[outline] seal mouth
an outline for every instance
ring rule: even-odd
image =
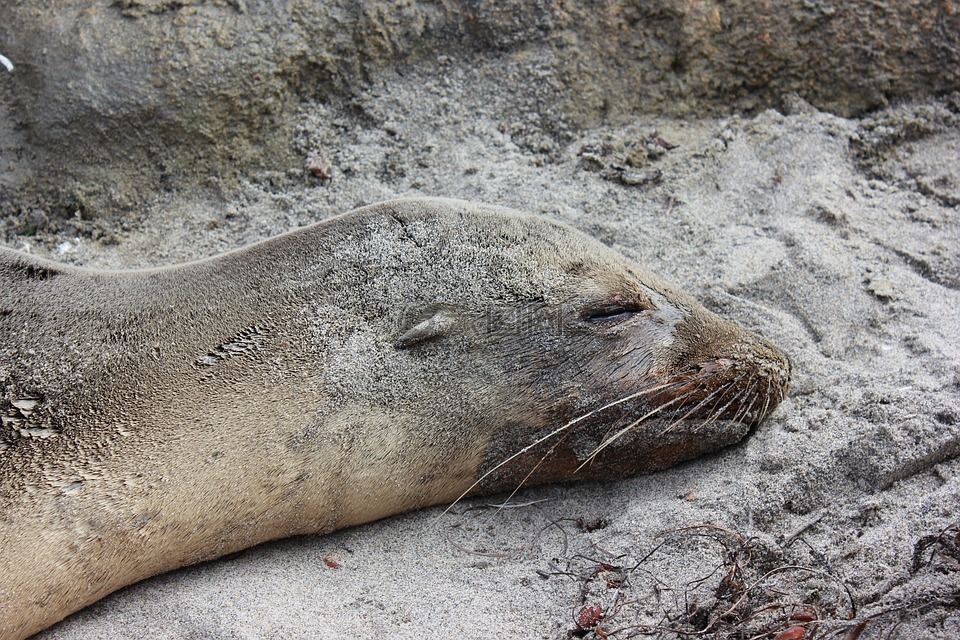
[[[646,432],[646,444],[654,448],[662,447],[662,442],[675,440],[676,450],[671,452],[661,451],[657,454],[675,462],[693,456],[683,452],[700,451],[702,442],[711,439],[706,433],[739,434],[727,443],[737,440],[762,422],[785,398],[790,384],[790,366],[786,357],[761,340],[762,350],[751,344],[746,351],[736,350],[741,357],[721,357],[705,359],[647,382],[633,393],[593,410],[570,422],[568,427],[595,415],[599,422],[610,421],[610,410],[620,410],[622,415],[611,422],[616,426],[607,432],[577,468],[578,472],[594,461],[601,452],[616,445],[631,434]],[[716,435],[718,444],[729,436]]]

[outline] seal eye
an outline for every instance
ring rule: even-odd
[[[643,311],[643,307],[637,304],[611,303],[587,307],[580,316],[585,320],[592,322],[616,322],[627,319],[636,313]]]

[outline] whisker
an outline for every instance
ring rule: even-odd
[[[688,383],[698,377],[706,377],[707,374],[699,373],[695,376],[684,380],[677,380],[668,383],[662,380],[653,382],[643,387],[637,392],[627,397],[600,409],[609,408],[634,397],[639,393],[649,394],[652,389],[656,390],[656,395]],[[526,475],[508,497],[505,502],[509,501],[556,448],[567,437],[569,431],[561,436],[540,459],[537,463]],[[611,443],[645,419],[656,412],[652,412],[648,415],[634,421],[607,441],[607,444]],[[590,458],[578,467],[577,472],[598,453],[599,448],[592,453]],[[695,391],[691,391],[677,398],[681,400]],[[668,405],[663,405],[655,411],[660,411]],[[608,432],[613,430],[613,426]]]
[[[717,401],[723,400],[721,392],[725,390],[726,385],[722,385],[715,389],[709,394],[698,402],[683,415],[678,418],[659,433],[661,436],[665,434],[681,423],[684,420],[690,417],[695,412],[704,406],[710,399],[719,394],[720,397]],[[704,424],[710,424],[705,422]]]
[[[725,399],[724,395],[730,386],[730,382],[719,386],[702,399],[683,416],[660,433],[665,433],[671,429],[682,420],[687,418],[694,412],[704,407],[711,399],[715,399],[715,402],[708,412],[708,416],[701,426],[710,424],[715,421],[718,415],[722,414],[723,406],[718,412],[717,405]]]
[[[758,396],[753,395],[758,383],[758,381],[754,378],[749,386],[736,395],[742,398],[748,398],[752,397],[752,399],[749,403],[745,403],[734,415],[732,419],[736,422],[740,422],[746,419],[754,406]]]
[[[650,394],[646,399],[652,401],[660,395],[684,384],[683,380],[672,380],[676,377],[671,375],[652,382],[638,390],[639,393],[646,394]],[[601,439],[606,440],[617,428],[616,423],[613,423]]]
[[[769,414],[771,410],[771,406],[770,399],[769,395],[765,396],[763,408],[761,414],[758,418],[758,422],[765,419]]]
[[[562,435],[557,440],[540,459],[518,484],[503,502],[497,510],[496,514],[509,503],[509,502],[523,486],[525,483],[541,465],[566,438],[569,435],[570,431],[568,431]]]
[[[763,409],[760,416],[759,415],[758,421],[763,420],[768,414],[770,410],[771,390],[772,384],[772,380],[769,378],[767,378],[767,385],[766,392],[762,395],[764,395],[764,402]]]
[[[697,406],[701,406],[710,398],[716,396],[716,402],[709,411],[707,417],[698,425],[701,429],[717,422],[731,405],[740,399],[744,394],[742,389],[732,396],[726,395],[729,390],[736,387],[748,374],[745,373],[733,380],[718,387]],[[718,407],[719,403],[726,401],[723,405]],[[675,425],[676,423],[663,432],[664,433]]]
[[[601,451],[641,423],[677,402],[681,402],[700,390],[695,388],[688,391],[638,418],[612,436],[604,440],[577,469],[578,471],[594,460]],[[693,382],[711,377],[709,373],[698,371],[694,376],[684,377],[667,386],[659,394],[680,387],[688,385]],[[699,402],[686,414],[677,421],[684,419],[703,405],[703,403],[717,392],[713,391],[706,399]],[[674,425],[672,425],[661,433],[669,431]],[[647,399],[654,400],[656,396]]]
[[[694,375],[688,376],[683,372],[671,376],[673,381],[665,385],[656,393],[649,396],[648,399],[652,401],[659,396],[676,388],[698,382],[709,378],[712,374],[701,371],[697,371]]]
[[[441,513],[438,518],[446,514],[467,495],[487,478],[502,467],[550,438],[599,413],[647,394],[650,389],[642,389],[592,410],[575,418],[519,450],[490,469],[476,480],[447,507]]]
[[[639,418],[638,418],[596,447],[586,459],[577,467],[576,471],[580,471],[585,466],[593,461],[601,451],[640,424],[644,421],[668,408],[672,405],[685,399],[685,398],[696,391],[692,390],[675,398],[668,402],[653,409]]]
[[[710,417],[705,421],[704,425],[711,424],[720,419],[729,407],[744,397],[746,391],[742,388],[737,388],[743,380],[749,376],[749,373],[744,373],[733,380],[725,384],[718,388],[721,393],[718,402],[727,401],[721,406],[712,408]],[[729,396],[725,395],[731,389],[737,389],[735,393]]]

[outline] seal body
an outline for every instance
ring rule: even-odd
[[[0,378],[3,384],[0,435],[0,638],[24,638],[133,581],[281,537],[329,531],[471,494],[512,490],[521,485],[651,472],[737,441],[781,401],[789,384],[789,363],[768,341],[710,313],[684,293],[565,224],[504,209],[444,200],[403,200],[378,204],[214,258],[169,268],[108,272],[62,266],[10,250],[0,250]]]

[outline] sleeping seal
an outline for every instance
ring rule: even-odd
[[[651,472],[737,441],[776,407],[790,385],[789,361],[769,342],[708,311],[681,291],[580,232],[554,221],[499,208],[445,200],[402,200],[378,204],[220,256],[169,268],[112,272],[63,266],[11,250],[0,250],[0,373],[4,385],[0,442],[0,637],[21,639],[134,581],[281,537],[324,532],[471,495],[515,489],[520,485]]]

